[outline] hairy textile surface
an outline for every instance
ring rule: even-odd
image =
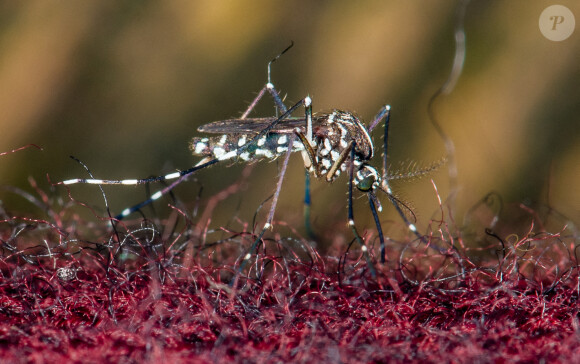
[[[50,221],[5,216],[0,226],[2,250],[0,266],[0,361],[14,363],[72,362],[93,363],[113,362],[117,363],[240,362],[432,362],[479,363],[512,361],[529,362],[569,362],[580,357],[579,298],[579,273],[573,236],[543,232],[533,226],[523,235],[501,238],[499,232],[486,231],[488,247],[471,248],[459,235],[450,233],[442,222],[430,235],[431,242],[450,248],[446,255],[414,242],[390,246],[388,265],[376,264],[377,275],[373,276],[359,250],[342,246],[322,257],[302,238],[268,239],[246,271],[236,277],[237,259],[254,239],[251,233],[230,231],[204,232],[185,219],[185,227],[162,233],[153,223],[145,222],[133,229],[119,223],[114,232],[101,230],[93,224],[66,223],[54,213]],[[81,236],[97,236],[91,240]]]

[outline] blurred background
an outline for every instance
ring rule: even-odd
[[[47,193],[66,197],[65,187],[50,188],[46,176],[55,181],[88,176],[82,166],[68,158],[71,154],[83,161],[97,178],[112,179],[142,178],[188,168],[200,160],[189,153],[188,144],[200,124],[239,116],[266,81],[266,63],[294,40],[295,46],[272,66],[272,80],[290,105],[310,94],[315,112],[338,108],[354,111],[368,122],[387,103],[392,106],[389,158],[394,166],[411,160],[426,165],[445,156],[445,146],[428,119],[427,102],[448,76],[454,56],[455,1],[226,1],[53,1],[1,2],[0,7],[0,153],[34,142],[44,150],[29,149],[0,157],[0,183],[33,192],[28,180],[32,176]],[[458,167],[458,185],[454,219],[461,224],[464,214],[488,193],[495,190],[505,201],[552,208],[564,215],[560,227],[568,220],[580,222],[580,45],[578,28],[569,39],[557,43],[544,38],[537,23],[542,11],[553,2],[508,1],[472,1],[465,16],[467,51],[464,70],[452,94],[437,99],[434,110],[438,121],[455,144]],[[274,191],[278,164],[263,162],[254,167],[245,190],[223,201],[214,216],[215,227],[231,218],[232,208],[241,219],[250,222],[257,207]],[[313,182],[313,217],[315,230],[331,224],[346,225],[346,178],[342,178],[330,186],[325,182]],[[194,181],[180,185],[175,194],[184,202],[194,201],[203,185],[202,199],[208,198],[239,179],[244,165],[221,165],[197,173]],[[420,229],[439,214],[437,197],[428,177],[419,181],[396,183],[396,192],[414,208]],[[276,217],[302,225],[303,168],[300,155],[293,156]],[[105,188],[114,214],[146,197],[145,188],[109,186]],[[95,185],[71,185],[72,196],[102,209],[102,197]],[[9,212],[36,211],[24,198],[2,190],[0,197]],[[444,200],[451,194],[447,166],[432,175]],[[361,226],[374,226],[363,199],[358,200],[355,212]],[[270,98],[264,98],[255,116],[271,116],[275,112]],[[388,234],[389,222],[401,223],[390,207],[381,216]],[[580,2],[558,0],[575,14],[580,28]],[[379,141],[383,131],[376,131],[373,136]]]

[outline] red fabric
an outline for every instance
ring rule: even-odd
[[[178,235],[179,240],[164,241],[158,236],[149,235],[154,227],[135,229],[126,234],[108,234],[97,243],[73,239],[55,224],[47,228],[46,222],[26,221],[33,230],[13,238],[17,221],[5,221],[2,225],[3,254],[0,263],[0,361],[10,363],[66,363],[293,362],[346,362],[350,363],[411,362],[571,362],[580,360],[579,297],[579,277],[572,239],[558,235],[534,234],[483,249],[462,248],[446,257],[417,245],[394,254],[391,246],[388,266],[377,266],[377,277],[372,276],[364,259],[353,250],[346,257],[332,254],[323,259],[312,250],[307,257],[297,258],[287,241],[268,242],[266,254],[261,249],[257,264],[250,264],[233,289],[227,284],[235,272],[234,261],[240,254],[240,242],[249,247],[250,235],[233,234],[221,241]],[[467,258],[479,254],[477,264]]]

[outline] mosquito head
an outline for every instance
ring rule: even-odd
[[[373,167],[367,164],[362,164],[356,173],[354,182],[356,187],[362,192],[372,192],[380,187],[381,179],[377,170]]]

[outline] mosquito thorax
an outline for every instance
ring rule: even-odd
[[[372,140],[369,135],[365,125],[361,122],[357,116],[350,112],[338,110],[335,110],[329,113],[316,116],[323,128],[319,127],[315,133],[316,155],[318,162],[318,170],[314,172],[319,176],[325,176],[328,182],[331,182],[347,169],[347,163],[344,163],[346,159],[351,157],[344,154],[354,144],[354,160],[352,161],[357,167],[366,161],[372,158],[374,151]]]
[[[327,124],[330,128],[326,136],[341,147],[344,149],[350,140],[355,141],[355,153],[360,160],[368,160],[372,158],[374,151],[372,140],[365,125],[361,121],[354,113],[340,110],[334,110],[333,112],[325,115]]]

